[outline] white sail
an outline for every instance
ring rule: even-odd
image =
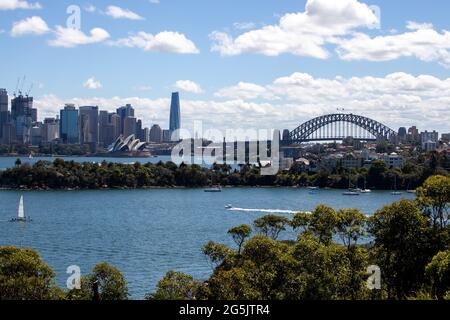
[[[23,196],[21,196],[19,204],[18,213],[18,218],[20,219],[24,219],[25,217],[23,201]]]

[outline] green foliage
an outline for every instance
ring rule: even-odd
[[[244,224],[237,227],[235,227],[231,228],[228,232],[232,237],[234,241],[238,247],[238,253],[242,252],[241,251],[242,246],[245,241],[250,235],[253,229],[249,226]]]
[[[335,211],[331,208],[327,206],[323,205],[319,205],[311,214],[307,213],[298,213],[294,215],[293,219],[290,223],[295,230],[299,229],[310,232],[316,236],[321,242],[326,243],[330,243],[331,240],[338,222],[338,217]]]
[[[54,283],[54,273],[50,267],[42,261],[39,255],[34,250],[28,249],[22,249],[11,247],[0,247],[0,300],[44,300],[57,299],[61,298],[60,292],[56,287]]]
[[[359,239],[365,235],[365,230],[367,219],[363,213],[357,209],[342,209],[337,212],[337,218],[336,229],[342,240],[344,244],[348,246],[356,245]]]
[[[169,271],[163,279],[158,283],[156,292],[147,295],[146,298],[148,300],[194,300],[197,298],[197,294],[204,288],[203,284],[199,282],[194,280],[191,276],[181,273],[173,271]]]
[[[419,204],[429,212],[432,220],[433,226],[443,228],[448,224],[448,212],[450,200],[450,177],[442,176],[432,176],[426,180],[422,187],[417,190]]]
[[[257,229],[259,233],[276,240],[281,232],[285,230],[287,225],[289,225],[289,218],[281,217],[273,215],[267,215],[254,221],[254,225],[256,229]]]
[[[128,288],[126,280],[120,271],[116,268],[106,263],[100,263],[95,266],[91,274],[82,278],[81,281],[81,289],[74,289],[68,292],[66,299],[71,300],[96,300],[94,287],[98,285],[98,299],[101,300],[111,301],[116,300],[128,300]]]
[[[435,255],[430,263],[426,267],[425,271],[427,276],[431,283],[433,295],[440,299],[444,299],[447,294],[450,293],[450,251],[443,251]]]
[[[208,257],[211,264],[217,266],[218,266],[223,263],[225,259],[234,253],[232,249],[231,249],[225,245],[216,243],[212,241],[209,241],[202,249],[203,254]]]
[[[384,207],[375,213],[369,220],[369,231],[375,238],[374,254],[378,264],[382,270],[382,277],[385,282],[389,298],[395,297],[399,299],[403,299],[417,289],[419,284],[423,282],[423,276],[425,265],[428,259],[428,255],[425,249],[425,245],[427,241],[427,219],[423,216],[415,202],[410,200],[403,200]]]

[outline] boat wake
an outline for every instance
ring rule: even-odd
[[[244,212],[263,213],[269,213],[288,214],[294,214],[300,212],[300,211],[285,210],[275,209],[261,209],[241,208],[233,208],[235,207],[227,209],[227,210],[232,211]]]

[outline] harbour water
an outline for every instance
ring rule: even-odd
[[[326,204],[336,208],[357,207],[370,216],[377,209],[401,198],[413,198],[411,194],[394,196],[389,192],[380,191],[349,198],[342,195],[342,190],[322,190],[313,194],[306,189],[284,188],[226,188],[220,193],[206,193],[201,189],[104,190],[98,191],[0,191],[0,246],[10,245],[33,248],[39,251],[44,259],[56,272],[58,285],[65,287],[67,266],[78,265],[85,275],[99,262],[107,262],[119,268],[126,275],[132,299],[142,299],[170,269],[188,273],[199,279],[206,279],[213,270],[201,252],[201,247],[209,240],[234,245],[226,231],[231,227],[245,223],[251,224],[255,219],[271,212],[290,217],[294,211],[311,211],[319,204]],[[8,223],[9,219],[17,215],[19,200],[23,194],[26,215],[33,217],[33,223]],[[283,238],[295,238],[293,232],[284,232]],[[225,210],[225,204],[231,204],[235,210]]]

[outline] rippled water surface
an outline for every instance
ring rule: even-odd
[[[0,191],[0,246],[9,245],[30,247],[38,250],[46,262],[52,266],[57,274],[57,281],[60,286],[66,286],[66,268],[71,265],[79,265],[84,273],[89,272],[95,264],[104,261],[116,266],[126,275],[132,298],[141,300],[147,292],[153,291],[157,282],[169,269],[185,272],[204,280],[212,272],[200,249],[209,239],[233,245],[227,234],[228,228],[244,223],[251,224],[253,220],[272,211],[289,216],[291,211],[311,211],[317,204],[324,203],[336,208],[356,207],[369,214],[383,205],[411,195],[393,196],[388,192],[377,192],[356,197],[345,197],[339,190],[323,190],[313,195],[303,189],[275,188],[237,188],[226,189],[221,193],[206,193],[201,189],[122,190],[82,191],[34,191],[28,192]],[[24,194],[25,212],[35,220],[28,224],[8,223],[9,219],[17,214],[20,194]],[[230,211],[224,209],[227,203],[240,210]],[[285,233],[284,237],[292,237],[293,234]]]

